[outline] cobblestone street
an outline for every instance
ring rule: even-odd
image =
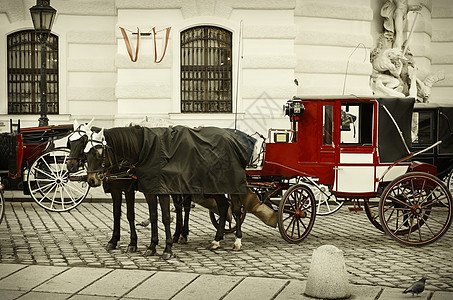
[[[219,251],[210,251],[206,249],[213,237],[215,232],[207,210],[197,205],[191,212],[189,242],[185,244],[174,244],[173,251],[176,257],[166,261],[157,256],[147,258],[143,255],[150,240],[150,229],[138,226],[138,253],[125,253],[129,240],[129,229],[125,213],[126,209],[123,203],[122,227],[122,238],[118,249],[108,252],[104,248],[111,236],[112,218],[112,203],[83,203],[77,208],[65,213],[56,213],[48,212],[31,202],[7,202],[5,218],[0,227],[0,262],[4,264],[29,264],[63,266],[120,268],[205,274],[251,276],[306,280],[313,250],[324,244],[331,244],[343,250],[351,283],[358,284],[402,288],[423,276],[428,277],[426,290],[439,291],[453,291],[453,233],[451,229],[440,239],[432,244],[422,247],[411,247],[400,244],[383,234],[370,223],[364,212],[354,213],[349,212],[347,204],[337,212],[329,216],[317,216],[314,228],[308,237],[301,244],[290,244],[284,241],[277,228],[269,228],[254,216],[249,213],[245,219],[243,229],[243,250],[238,252],[232,250],[234,235],[227,235]],[[147,203],[136,203],[136,222],[147,219]],[[158,255],[163,251],[164,232],[159,220],[160,243],[158,247]]]

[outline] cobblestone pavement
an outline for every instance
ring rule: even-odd
[[[453,291],[453,233],[451,229],[440,239],[432,244],[421,247],[412,247],[400,244],[378,231],[369,221],[364,212],[350,213],[346,206],[330,216],[318,216],[313,229],[309,236],[300,244],[290,244],[284,241],[277,228],[270,228],[251,214],[246,217],[243,227],[243,251],[232,251],[234,236],[227,235],[220,250],[210,252],[206,248],[214,236],[214,228],[211,223],[207,210],[198,206],[191,210],[189,243],[185,244],[175,244],[173,250],[176,257],[166,262],[158,256],[144,257],[143,255],[150,240],[150,228],[138,227],[139,244],[137,253],[126,253],[128,242],[128,227],[123,204],[122,229],[122,238],[118,250],[106,251],[104,247],[111,236],[112,216],[112,205],[108,203],[83,203],[77,208],[65,213],[48,212],[31,202],[7,202],[5,218],[0,227],[0,264],[30,264],[59,266],[116,268],[223,275],[251,276],[306,280],[313,250],[324,244],[331,244],[344,251],[347,269],[350,274],[350,282],[354,284],[402,288],[423,276],[428,277],[426,290],[439,291]],[[136,220],[140,221],[147,218],[147,207],[145,203],[136,203]],[[159,222],[161,243],[158,247],[158,254],[163,252],[164,231]]]

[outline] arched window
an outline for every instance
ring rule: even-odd
[[[197,26],[181,32],[181,113],[227,113],[232,112],[232,32],[218,27],[210,26]]]
[[[7,35],[7,61],[8,95],[8,114],[40,114],[41,110],[40,101],[41,100],[40,91],[41,53],[41,44],[34,30],[24,30]],[[50,34],[46,42],[47,50],[46,56],[47,100],[47,114],[59,114],[58,79],[58,38],[55,34]]]

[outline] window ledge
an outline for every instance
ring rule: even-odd
[[[244,113],[236,113],[238,114],[232,113],[170,113],[169,116],[171,120],[185,120],[189,119],[190,120],[210,120],[214,119],[221,120],[234,120],[236,115],[238,120],[239,119],[244,119]]]

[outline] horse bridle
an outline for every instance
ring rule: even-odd
[[[106,155],[107,151],[111,149],[105,142],[105,140],[100,141],[91,139],[89,139],[88,142],[91,142],[91,147],[97,151],[100,147],[102,148],[101,157],[102,161],[101,162],[101,168],[96,170],[87,171],[88,174],[96,173],[96,177],[101,181],[105,180],[107,181],[111,180],[124,179],[128,180],[133,179],[137,179],[133,171],[135,166],[129,162],[125,160],[121,160],[120,162],[113,163],[110,156]],[[112,170],[116,165],[120,171],[122,167],[127,167],[128,170],[109,174],[108,170]],[[106,171],[106,165],[107,156],[109,161],[109,166]]]
[[[83,124],[81,124],[68,136],[67,147],[69,149],[71,149],[70,145],[70,141],[76,141],[84,137],[84,136],[88,136],[88,132],[82,129]],[[83,157],[82,152],[83,154],[83,147],[81,153],[77,153],[78,157],[68,156],[68,159],[72,159],[76,160],[80,162],[83,161]],[[72,136],[77,133],[81,136],[79,138],[72,140],[71,139]]]

